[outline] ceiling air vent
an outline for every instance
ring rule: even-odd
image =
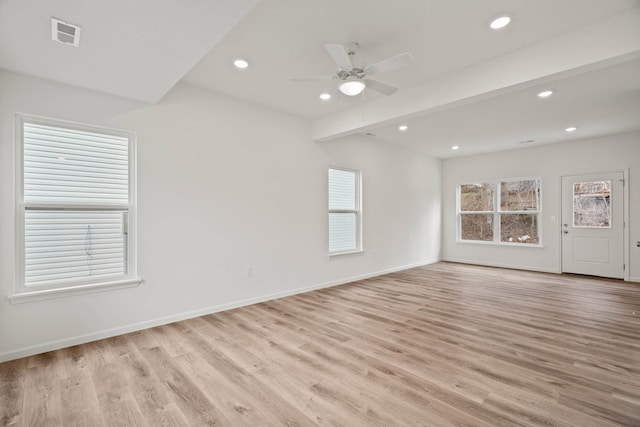
[[[59,42],[77,47],[79,46],[81,27],[52,17],[51,19],[52,27],[52,39]]]

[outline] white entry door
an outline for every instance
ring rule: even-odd
[[[613,278],[624,278],[624,238],[623,193],[624,177],[622,172],[562,177],[562,272],[582,274]]]

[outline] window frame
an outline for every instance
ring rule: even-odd
[[[327,238],[328,256],[330,257],[340,255],[354,254],[363,252],[362,225],[362,173],[360,170],[330,165],[327,170],[327,205],[328,209],[327,220]],[[329,205],[330,203],[329,199],[330,187],[329,175],[331,170],[350,172],[354,173],[356,182],[355,189],[355,209],[330,209]],[[356,217],[356,234],[355,238],[356,242],[356,248],[352,249],[337,251],[330,251],[330,227],[329,218],[332,213],[355,213]]]
[[[542,179],[539,177],[519,177],[515,178],[502,178],[467,181],[458,183],[456,190],[456,205],[457,227],[456,242],[463,243],[525,247],[539,248],[543,247],[542,236],[542,224],[541,220],[542,210]],[[538,199],[538,203],[537,210],[523,210],[503,211],[501,207],[501,183],[517,182],[518,181],[535,181],[537,185]],[[516,214],[536,215],[538,238],[538,243],[528,243],[501,241],[501,231],[500,227],[502,215],[513,215]],[[488,184],[492,186],[493,190],[493,210],[485,211],[461,211],[461,187],[465,185],[475,185],[477,184]],[[477,214],[492,215],[493,219],[492,229],[493,233],[493,240],[471,240],[462,238],[462,216],[466,214]]]
[[[15,216],[15,243],[16,249],[14,293],[7,298],[13,303],[18,303],[45,299],[67,295],[72,295],[128,287],[138,286],[141,281],[137,274],[137,230],[136,157],[137,151],[136,136],[134,132],[21,113],[16,113],[14,121],[14,140],[15,162],[14,172],[15,186],[14,198]],[[59,203],[25,202],[24,179],[24,123],[43,125],[81,131],[99,133],[112,136],[124,137],[128,139],[128,200],[126,204],[101,203]],[[55,280],[41,285],[29,286],[25,283],[26,244],[25,239],[25,215],[28,210],[48,210],[127,211],[126,270],[125,275],[117,275],[92,279],[88,278],[67,280]]]

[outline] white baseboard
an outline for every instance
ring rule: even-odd
[[[446,258],[442,260],[442,261],[459,263],[492,267],[513,269],[520,270],[524,270],[540,272],[548,273],[561,274],[561,271],[558,269],[544,268],[528,266],[512,264],[502,263],[484,262],[480,262],[472,260],[468,260],[453,258]]]
[[[338,280],[265,295],[238,301],[181,313],[123,326],[54,341],[9,351],[0,354],[0,363],[20,358],[68,347],[150,328],[210,314],[294,295],[353,282],[382,275],[430,264],[440,261],[436,259],[392,268]]]
[[[557,274],[562,274],[562,270],[540,268],[536,267],[516,265],[511,264],[484,262],[473,261],[453,258],[446,258],[441,260],[447,262],[452,262],[465,264],[485,266],[501,268],[515,269]],[[629,282],[633,282],[640,283],[640,277],[635,277],[633,276],[628,279]]]

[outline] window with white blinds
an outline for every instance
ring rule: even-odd
[[[359,171],[339,168],[329,168],[329,254],[337,254],[361,251],[360,176]]]
[[[135,275],[132,230],[134,210],[133,172],[134,139],[130,133],[93,128],[40,118],[19,117],[20,171],[18,178],[18,196],[21,237],[20,291],[74,287],[113,282]]]

